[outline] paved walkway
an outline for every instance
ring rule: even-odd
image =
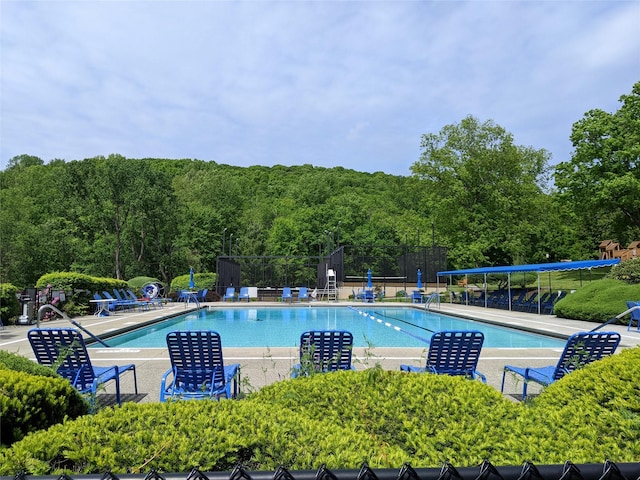
[[[92,361],[98,366],[135,363],[137,371],[139,395],[133,397],[133,376],[126,373],[121,383],[123,398],[141,402],[158,402],[161,376],[171,366],[166,348],[133,349],[97,348],[90,351]],[[249,392],[271,383],[289,378],[292,365],[298,362],[298,348],[224,348],[225,363],[241,363],[242,385],[243,392]],[[450,304],[443,304],[432,308],[437,311],[565,338],[574,332],[592,330],[597,324],[558,318],[554,316],[533,314]],[[560,354],[561,349],[541,348],[534,349],[512,348],[483,348],[478,370],[486,375],[488,384],[499,390],[502,378],[502,369],[505,364],[521,366],[539,366],[555,364]],[[146,312],[120,313],[106,317],[87,316],[73,319],[82,327],[99,336],[125,328],[133,328],[165,316],[182,314],[194,309],[192,303],[187,307],[183,303],[167,305],[161,309]],[[398,370],[400,363],[420,365],[424,363],[425,350],[418,348],[354,348],[354,364],[357,371],[379,364],[385,369]],[[0,349],[19,353],[31,359],[35,359],[26,337],[26,332],[35,326],[10,326],[0,331]],[[626,326],[611,325],[603,329],[619,331],[622,335],[621,349],[640,345],[640,334],[636,331],[627,332]],[[45,327],[73,327],[66,319],[59,319],[40,324]],[[523,387],[508,376],[505,393],[514,394]],[[108,403],[114,392],[113,386],[108,385],[102,399],[102,403]],[[239,304],[211,303],[206,305],[218,308],[237,308]],[[252,302],[251,307],[274,306],[272,302]],[[335,307],[336,303],[318,302],[318,306],[325,305]],[[534,394],[537,388],[533,386],[530,390]],[[338,305],[351,305],[348,301]]]

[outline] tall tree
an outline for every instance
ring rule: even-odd
[[[599,109],[590,110],[584,117],[573,125],[571,139],[575,149],[570,160],[559,164],[555,172],[555,182],[565,203],[570,206],[581,221],[585,233],[590,236],[594,245],[607,238],[611,237],[624,243],[637,239],[640,234],[640,81],[633,86],[631,94],[620,96],[621,107],[616,113],[608,113]]]
[[[454,267],[519,263],[529,261],[539,253],[529,240],[535,227],[545,215],[537,199],[542,195],[549,156],[546,151],[514,145],[512,135],[491,121],[481,122],[470,115],[455,125],[447,125],[437,134],[424,134],[421,140],[422,155],[411,168],[413,173],[423,181],[426,200],[435,223],[439,243],[449,246],[449,258]]]

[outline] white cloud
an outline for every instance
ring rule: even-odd
[[[117,153],[131,157],[198,158],[237,165],[310,163],[325,166],[341,165],[359,170],[409,174],[409,166],[419,158],[420,134],[434,132],[471,114],[483,120],[491,119],[513,133],[517,143],[550,150],[558,161],[570,154],[569,129],[589,108],[617,109],[617,99],[640,80],[640,35],[635,27],[640,11],[639,2],[496,2],[492,1],[410,2],[145,2],[66,1],[46,2],[1,2],[1,108],[0,169],[13,156],[27,152],[47,160],[54,158],[74,159]]]

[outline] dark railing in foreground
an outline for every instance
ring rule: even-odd
[[[194,468],[190,473],[159,473],[153,470],[147,474],[116,474],[108,472],[102,475],[86,475],[34,476],[18,473],[12,480],[191,480],[640,480],[640,463],[627,463],[617,464],[607,460],[602,464],[574,464],[568,461],[561,465],[549,465],[537,466],[528,462],[521,467],[513,466],[497,467],[486,461],[477,467],[456,468],[448,462],[440,468],[413,468],[407,463],[400,470],[386,469],[372,469],[366,464],[359,470],[329,470],[323,466],[317,471],[291,471],[281,466],[276,472],[264,471],[249,471],[240,465],[231,472],[202,472]],[[12,477],[0,477],[3,480],[11,480]]]

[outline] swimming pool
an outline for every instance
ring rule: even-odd
[[[219,332],[224,347],[291,347],[299,345],[300,334],[309,330],[347,330],[353,334],[355,347],[427,347],[432,334],[437,331],[448,330],[479,330],[485,334],[485,347],[511,348],[561,348],[566,344],[563,340],[432,312],[404,307],[304,307],[226,308],[202,310],[175,317],[108,339],[107,343],[112,347],[127,348],[166,348],[166,333],[178,330],[213,330]]]

